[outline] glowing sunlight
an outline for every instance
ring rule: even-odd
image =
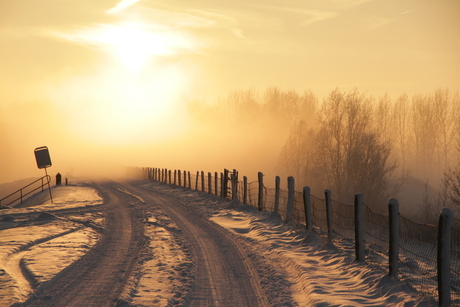
[[[56,104],[61,105],[60,101],[69,101],[68,96],[73,100],[62,107],[78,111],[71,114],[69,121],[74,123],[72,127],[78,127],[76,133],[86,137],[90,136],[93,141],[106,143],[123,142],[136,142],[146,138],[147,133],[157,139],[168,137],[182,129],[181,124],[170,124],[180,118],[180,96],[187,88],[192,78],[183,63],[177,64],[183,54],[196,52],[201,47],[197,40],[186,33],[171,28],[165,25],[143,22],[124,22],[99,24],[72,31],[61,32],[56,34],[62,39],[93,48],[114,56],[99,67],[99,72],[85,78],[69,79],[57,86],[53,85],[49,92]],[[166,125],[171,125],[171,129],[164,129]],[[82,119],[86,124],[81,125]]]
[[[169,56],[176,55],[184,50],[193,52],[197,45],[190,37],[183,33],[175,31],[156,25],[156,26],[130,22],[124,22],[120,24],[100,24],[96,26],[82,29],[73,32],[63,33],[58,33],[57,35],[67,40],[82,44],[95,46],[115,55],[130,71],[140,71],[153,56]]]
[[[57,107],[64,109],[69,116],[68,121],[72,130],[78,135],[95,142],[107,144],[119,143],[123,144],[157,140],[170,137],[184,129],[184,122],[182,118],[180,97],[183,88],[187,88],[188,77],[177,67],[169,65],[158,65],[154,70],[141,76],[134,74],[124,74],[118,66],[107,70],[92,78],[71,80],[55,89],[50,90],[52,98]],[[87,90],[82,93],[81,88],[85,88]],[[61,105],[60,101],[68,101]]]

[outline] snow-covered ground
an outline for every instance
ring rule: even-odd
[[[380,268],[355,262],[353,258],[353,250],[339,250],[321,245],[321,241],[312,234],[307,241],[303,232],[295,229],[270,213],[257,211],[251,207],[203,193],[143,180],[136,185],[163,194],[173,193],[176,200],[185,204],[191,203],[200,208],[208,208],[211,220],[225,228],[234,235],[244,248],[255,265],[263,288],[267,290],[275,280],[283,280],[288,291],[280,291],[279,295],[291,296],[279,301],[279,306],[429,306],[428,302],[407,288],[403,282],[390,280]],[[45,192],[26,200],[23,207],[0,210],[0,306],[6,306],[25,301],[35,287],[50,280],[90,249],[98,240],[104,227],[103,215],[98,209],[104,200],[90,182],[82,181],[73,185],[53,188],[53,204]],[[186,294],[193,279],[193,259],[175,224],[162,211],[145,216],[145,226],[146,249],[125,286],[119,301],[131,306],[162,306],[187,304]],[[277,289],[271,289],[276,297]]]

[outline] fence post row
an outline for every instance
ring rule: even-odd
[[[398,259],[400,239],[399,234],[399,203],[397,199],[391,198],[388,203],[389,217],[389,276],[397,280],[399,272],[399,263]]]
[[[453,214],[451,210],[443,207],[439,217],[437,240],[437,273],[439,306],[451,306],[451,280],[450,276],[451,264]],[[389,221],[389,276],[394,279],[398,279],[399,264],[398,260],[400,239],[399,232],[399,203],[397,199],[391,198],[388,203]],[[355,194],[354,205],[354,214],[355,246],[356,261],[365,262],[364,227],[364,207],[363,194]],[[327,221],[327,229],[328,245],[333,243],[333,212],[331,190],[325,189],[325,198]],[[306,232],[312,231],[313,223],[310,188],[306,185],[303,189],[303,198],[305,215]],[[156,168],[145,168],[142,176],[165,183],[172,181],[171,170]],[[294,203],[295,187],[294,177],[290,176],[288,180],[288,194],[286,222],[292,221]],[[258,171],[258,201],[257,206],[259,211],[264,210],[264,192],[263,173]],[[225,169],[220,175],[220,196],[227,197],[228,189],[229,171]],[[275,189],[274,212],[278,215],[280,199],[280,177],[275,176]],[[238,172],[233,169],[232,178],[232,199],[238,199]],[[247,177],[243,176],[244,187],[243,202],[248,204],[248,186]],[[212,177],[209,171],[208,176],[208,191],[212,195]],[[219,180],[217,171],[215,173],[215,195],[219,194],[218,184]],[[202,191],[205,191],[204,171],[201,172]],[[198,170],[196,176],[195,190],[198,190],[198,184],[200,172]],[[187,184],[187,172],[184,170],[184,188]],[[191,175],[188,171],[188,185],[191,190]],[[181,186],[181,171],[177,171],[177,177]],[[176,171],[174,171],[174,185],[176,182]]]
[[[356,261],[361,262],[365,261],[364,238],[363,212],[363,194],[355,194],[354,205],[355,232],[355,247]]]

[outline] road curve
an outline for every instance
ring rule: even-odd
[[[112,306],[116,305],[118,297],[122,290],[136,261],[139,250],[139,243],[143,237],[143,228],[133,212],[133,208],[119,200],[124,195],[118,191],[115,183],[104,183],[97,186],[105,200],[104,213],[106,222],[102,236],[98,243],[84,256],[37,290],[33,297],[26,302],[24,306]]]

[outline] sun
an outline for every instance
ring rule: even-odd
[[[119,60],[124,64],[126,68],[132,71],[137,71],[143,68],[151,57],[156,56],[167,56],[173,54],[171,38],[165,33],[149,31],[139,24],[133,23],[125,23],[121,25],[113,25],[101,27],[100,31],[96,32],[97,40],[102,44],[106,45],[110,52],[116,55]]]
[[[200,43],[188,34],[164,25],[125,21],[117,23],[91,25],[74,31],[59,34],[60,37],[72,42],[89,47],[114,56],[111,60],[97,66],[97,70],[89,76],[72,78],[59,87],[53,86],[51,92],[56,103],[67,109],[71,109],[69,121],[79,134],[102,143],[129,143],[168,137],[182,129],[181,107],[182,95],[187,91],[193,73],[192,69],[183,66],[188,63],[181,60],[181,56],[199,49]],[[69,96],[73,102],[69,104]]]
[[[76,30],[67,32],[56,32],[54,35],[71,42],[101,50],[107,53],[112,54],[128,69],[133,71],[137,71],[145,67],[151,58],[157,58],[178,56],[184,53],[195,53],[202,45],[193,37],[186,33],[165,25],[155,24],[142,22],[124,21],[125,22],[102,24],[98,24],[87,27],[82,27]]]

